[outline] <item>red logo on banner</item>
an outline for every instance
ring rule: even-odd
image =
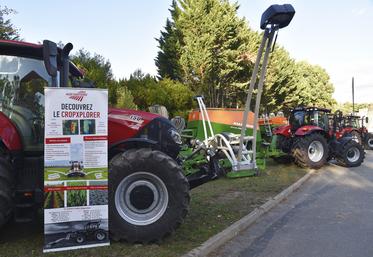
[[[80,91],[76,93],[66,93],[67,97],[68,95],[70,100],[71,99],[81,102],[82,102],[82,101],[87,94],[86,91]]]

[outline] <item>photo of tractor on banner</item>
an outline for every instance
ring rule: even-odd
[[[82,221],[60,223],[54,224],[49,224],[45,226],[45,248],[46,250],[54,248],[55,249],[59,249],[68,250],[70,246],[72,249],[78,244],[80,248],[99,246],[106,242],[109,246],[109,230],[108,221],[97,220],[97,221],[82,222]]]

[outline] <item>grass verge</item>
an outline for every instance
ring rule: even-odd
[[[198,246],[210,237],[219,232],[267,201],[303,176],[307,170],[300,169],[294,165],[280,165],[268,163],[267,170],[261,173],[259,177],[232,179],[225,178],[210,182],[197,188],[192,191],[190,210],[186,220],[176,232],[159,244],[145,245],[133,245],[113,242],[110,247],[79,250],[61,253],[42,254],[43,238],[42,218],[34,224],[10,224],[0,230],[0,256],[61,256],[84,257],[100,256],[107,257],[146,257],[151,256],[158,257],[179,256]]]

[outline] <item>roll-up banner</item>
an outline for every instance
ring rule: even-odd
[[[98,89],[58,88],[45,88],[45,137],[44,160],[44,227],[45,235],[44,252],[50,252],[109,245],[108,202],[108,124],[107,120],[108,108],[108,90]]]

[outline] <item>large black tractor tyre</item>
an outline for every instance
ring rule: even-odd
[[[361,135],[358,131],[354,130],[352,131],[347,135],[353,138],[351,139],[353,140],[358,143],[358,144],[363,145],[363,143]]]
[[[0,227],[1,227],[6,223],[8,222],[10,218],[13,211],[14,203],[13,204],[13,199],[14,191],[13,193],[14,180],[12,170],[10,165],[7,160],[1,157],[0,158]]]
[[[369,133],[368,133],[365,138],[365,149],[369,150],[373,150],[373,134]]]
[[[288,138],[282,135],[277,135],[276,144],[276,148],[282,151],[285,155],[274,157],[271,158],[276,162],[280,164],[287,164],[292,163],[294,162],[294,158],[292,157],[290,153],[291,151],[291,139]]]
[[[114,156],[109,165],[109,206],[110,230],[112,239],[117,240],[124,240],[131,243],[145,243],[156,242],[171,234],[182,223],[188,212],[190,198],[188,181],[184,175],[180,166],[170,157],[162,152],[149,149],[144,148],[140,149],[132,149]]]
[[[329,148],[325,137],[318,133],[314,133],[312,134],[296,138],[294,141],[291,151],[293,157],[296,164],[301,167],[304,168],[318,169],[322,167],[327,161],[329,153]]]
[[[360,144],[353,140],[350,140],[350,141],[346,143],[336,156],[336,159],[339,164],[346,167],[357,167],[361,165],[361,164],[364,160],[365,156],[365,152],[363,148]]]

